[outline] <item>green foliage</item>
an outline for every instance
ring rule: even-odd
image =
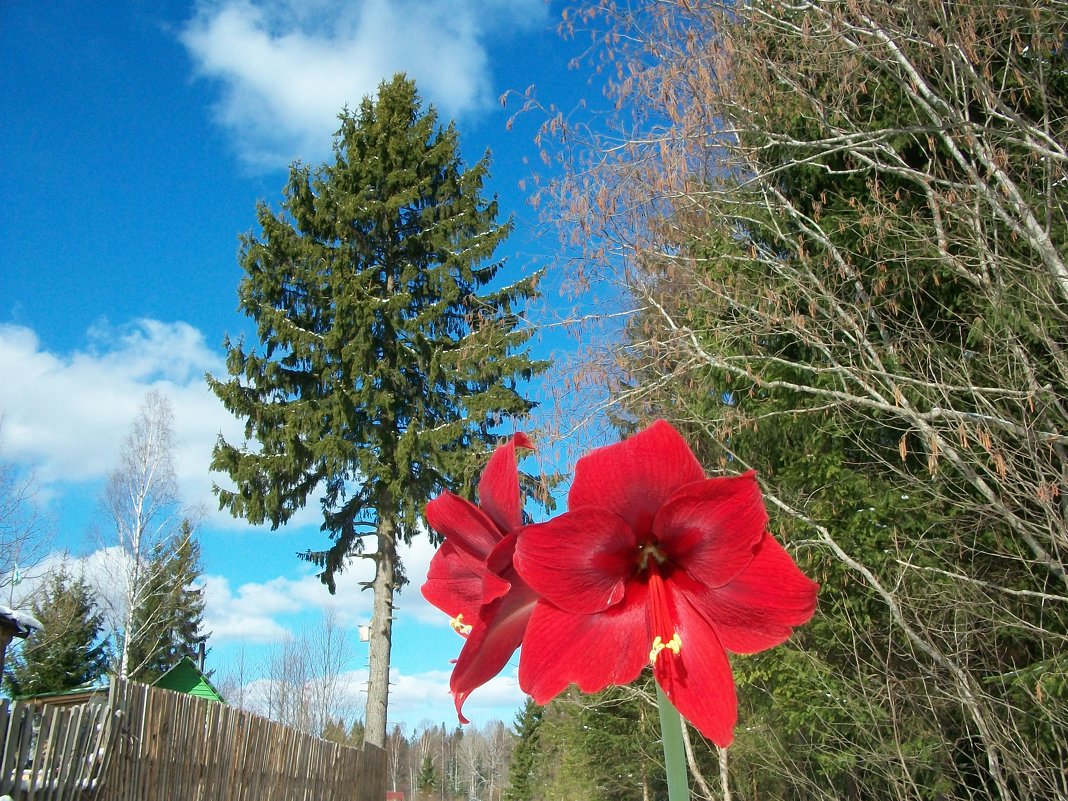
[[[321,739],[352,747],[361,747],[364,741],[364,732],[362,721],[355,719],[350,726],[346,727],[344,720],[340,718],[332,719],[325,725],[321,734]]]
[[[496,222],[497,202],[482,198],[489,157],[465,169],[454,126],[440,127],[434,109],[423,110],[413,81],[399,75],[380,86],[377,99],[365,99],[356,112],[343,111],[334,146],[335,161],[314,169],[294,164],[279,212],[262,203],[257,212],[260,234],[244,236],[240,258],[245,275],[239,287],[240,309],[256,323],[261,349],[227,341],[229,379],[208,378],[211,388],[230,412],[245,421],[245,437],[256,446],[217,441],[211,466],[232,478],[235,489],[216,488],[221,507],[252,522],[281,526],[317,492],[332,547],[303,554],[322,569],[321,578],[330,586],[347,557],[362,550],[362,529],[387,519],[406,542],[417,533],[425,501],[443,489],[469,491],[495,440],[494,429],[507,418],[525,415],[534,405],[520,394],[518,383],[538,375],[547,365],[531,359],[526,347],[531,332],[522,325],[522,305],[535,294],[536,275],[501,284],[496,280],[504,264],[492,256],[512,226]]]
[[[533,801],[537,784],[535,772],[539,762],[539,729],[544,709],[528,698],[516,717],[515,726],[517,741],[513,750],[509,767],[509,782],[503,796],[504,801]]]
[[[108,659],[105,644],[101,637],[103,618],[96,605],[96,598],[83,577],[72,577],[62,566],[50,575],[41,593],[32,606],[33,614],[42,625],[42,629],[33,633],[8,660],[4,678],[9,692],[15,698],[75,689],[92,685],[105,675]]]
[[[417,781],[417,786],[420,793],[427,796],[430,796],[441,787],[442,780],[435,766],[432,756],[429,753],[424,756],[420,766]]]
[[[1062,798],[1066,792],[1063,745],[1068,729],[1063,690],[1065,507],[1068,308],[1068,226],[1066,18],[1060,4],[846,0],[797,5],[772,1],[734,4],[594,4],[610,22],[620,80],[613,86],[625,118],[622,138],[587,160],[571,188],[599,201],[581,206],[576,228],[592,239],[622,235],[636,311],[627,324],[618,392],[624,426],[663,416],[686,432],[711,472],[756,469],[770,500],[771,530],[821,584],[819,617],[774,651],[732,660],[742,693],[741,722],[731,758],[732,784],[762,798]]]
[[[197,584],[202,574],[199,545],[189,521],[183,521],[178,534],[156,546],[151,555],[145,573],[148,581],[139,596],[142,600],[134,611],[129,655],[130,677],[149,684],[187,656],[197,662],[201,645],[207,641],[208,634],[202,632],[203,614],[205,603],[203,587]]]
[[[650,699],[651,676],[646,674],[629,687],[612,688],[591,696],[568,692],[542,709],[529,700],[516,719],[518,741],[513,751],[505,801],[562,801],[573,798],[583,798],[595,801],[648,801],[667,797],[657,709]]]

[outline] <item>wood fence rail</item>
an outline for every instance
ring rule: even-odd
[[[106,702],[61,708],[25,702],[0,702],[0,795],[9,794],[16,801],[173,801],[261,801],[382,801],[385,797],[386,769],[385,751],[372,745],[357,749],[325,741],[221,703],[134,682],[114,680]]]

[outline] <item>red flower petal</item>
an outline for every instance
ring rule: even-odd
[[[465,499],[446,491],[428,503],[426,509],[426,518],[431,527],[458,548],[475,558],[484,561],[502,537],[503,533],[492,520],[481,509]]]
[[[513,567],[512,561],[516,545],[517,535],[514,531],[501,540],[487,558],[485,565],[486,574],[484,579],[482,603],[486,604],[493,600],[506,594],[514,584],[526,586]]]
[[[502,670],[521,643],[537,598],[536,594],[523,584],[515,584],[506,596],[484,606],[478,620],[466,641],[453,670],[450,683],[458,716],[462,723],[468,723],[462,713],[463,703],[473,690],[489,681]]]
[[[683,598],[676,597],[677,627],[681,645],[678,655],[668,650],[661,651],[654,664],[654,675],[675,708],[703,734],[722,748],[731,743],[737,718],[737,697],[732,673],[727,656],[715,632],[698,612]]]
[[[767,533],[758,552],[749,567],[723,588],[709,589],[696,584],[681,588],[716,630],[724,647],[735,653],[755,653],[781,644],[791,635],[794,627],[804,624],[812,617],[817,605],[818,584],[804,575],[787,552],[771,535]]]
[[[589,507],[562,514],[544,523],[525,527],[520,532],[514,558],[515,566],[525,581],[551,603],[565,611],[581,614],[592,614],[607,608],[623,599],[626,584],[635,571],[637,542],[632,530],[618,515],[602,509]]]
[[[500,446],[495,450],[482,474],[478,487],[479,506],[495,523],[502,532],[507,532],[518,528],[522,523],[522,506],[516,461],[516,448],[521,447],[529,449],[534,448],[529,440],[523,433],[517,433],[506,443]]]
[[[509,573],[514,573],[513,560],[519,532],[513,532],[504,536],[487,557],[485,563],[486,569],[497,575],[507,578]]]
[[[612,684],[626,684],[635,679],[648,662],[649,638],[645,608],[647,591],[645,585],[633,581],[624,601],[603,612],[589,615],[578,615],[561,610],[543,601],[537,604],[527,626],[520,658],[519,677],[521,690],[532,696],[536,703],[544,705],[574,682],[586,693],[597,692]]]
[[[628,522],[640,537],[648,534],[654,517],[661,506],[680,487],[705,477],[701,466],[680,434],[666,422],[658,421],[648,428],[619,443],[598,449],[578,460],[573,485],[569,494],[569,510],[590,506],[605,508],[615,512]]]
[[[463,615],[463,622],[469,624],[477,620],[484,592],[483,581],[486,572],[479,563],[460,551],[451,542],[445,541],[433,556],[429,566],[427,580],[421,587],[421,593],[427,601],[453,618]]]
[[[654,519],[653,531],[659,545],[674,566],[681,567],[696,581],[710,587],[718,587],[727,583],[746,568],[752,560],[765,532],[768,518],[754,473],[750,472],[742,476],[714,478],[689,484],[673,494]]]

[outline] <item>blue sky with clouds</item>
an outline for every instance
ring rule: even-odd
[[[313,514],[279,532],[256,530],[216,512],[207,465],[218,433],[240,440],[240,429],[204,387],[204,372],[224,373],[222,338],[251,330],[236,308],[238,234],[253,229],[257,200],[277,204],[292,159],[315,164],[328,158],[338,109],[356,104],[394,71],[407,71],[444,118],[456,118],[468,163],[493,150],[492,191],[499,193],[503,212],[516,214],[517,233],[504,247],[513,275],[539,268],[553,259],[554,238],[537,235],[535,216],[519,183],[533,170],[535,119],[522,119],[511,131],[499,95],[537,84],[540,95],[566,106],[587,89],[583,75],[566,70],[576,48],[554,32],[560,9],[541,0],[222,0],[189,3],[129,0],[100,4],[3,0],[0,4],[0,294],[0,457],[34,470],[61,544],[86,557],[107,532],[98,503],[101,487],[147,390],[160,388],[174,403],[178,470],[184,501],[210,510],[201,529],[213,667],[223,673],[241,645],[254,655],[287,631],[313,625],[324,603],[333,602],[343,621],[353,625],[369,617],[370,597],[356,588],[362,566],[344,577],[332,599],[294,552],[324,544]],[[391,719],[413,727],[423,720],[454,722],[446,676],[460,642],[416,591],[432,551],[421,541],[404,558],[414,580],[399,600]],[[512,668],[469,700],[466,710],[473,720],[510,719],[521,700]],[[352,665],[358,684],[362,658]]]

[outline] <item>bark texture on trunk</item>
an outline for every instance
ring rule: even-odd
[[[369,640],[369,673],[365,722],[365,742],[385,748],[388,704],[393,602],[397,556],[395,524],[391,516],[380,516],[378,528],[378,545],[375,560],[376,570],[373,585],[373,608]]]

